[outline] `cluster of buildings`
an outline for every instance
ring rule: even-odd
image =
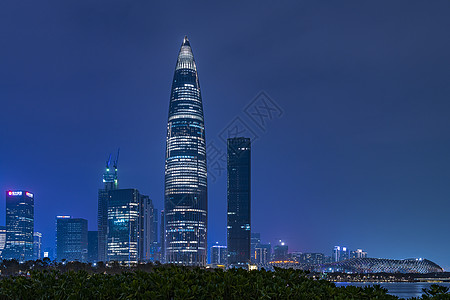
[[[63,215],[56,217],[56,253],[42,250],[42,234],[34,231],[34,194],[28,191],[6,191],[6,227],[0,227],[0,254],[3,259],[14,259],[24,261],[49,257],[59,261],[104,262],[114,261],[127,265],[143,262],[157,262],[193,266],[206,266],[208,258],[207,233],[208,226],[207,171],[207,155],[202,97],[196,65],[189,40],[185,36],[178,55],[171,90],[166,139],[164,209],[158,212],[150,197],[133,188],[120,189],[118,182],[118,154],[113,162],[109,156],[103,176],[103,186],[98,192],[98,206],[97,231],[89,231],[87,219]],[[341,263],[357,259],[360,264],[370,264],[373,260],[366,260],[368,254],[360,249],[351,252],[347,247],[335,246],[331,257],[320,253],[289,252],[287,245],[282,242],[276,245],[261,242],[260,233],[251,233],[251,141],[249,137],[233,136],[228,131],[227,142],[227,246],[215,244],[210,248],[210,265],[232,268],[243,268],[282,265],[322,266],[328,264],[341,267]]]

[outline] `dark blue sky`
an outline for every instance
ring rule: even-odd
[[[252,231],[261,232],[263,241],[285,240],[291,250],[324,252],[329,255],[334,244],[365,249],[371,257],[405,258],[425,257],[449,269],[450,228],[450,60],[449,55],[450,1],[306,1],[204,2],[170,1],[164,4],[147,1],[1,1],[0,6],[0,140],[0,189],[26,189],[35,193],[35,230],[43,232],[45,247],[54,245],[55,215],[64,214],[87,218],[91,230],[96,230],[97,196],[106,157],[120,146],[119,177],[121,188],[135,187],[152,198],[158,208],[162,208],[165,140],[170,89],[178,51],[184,34],[189,36],[197,63],[204,102],[207,139],[225,151],[219,135],[237,116],[259,136],[252,148]],[[226,242],[226,174],[209,181],[209,242]],[[270,120],[262,130],[246,116],[244,109],[263,89],[284,112]],[[5,219],[3,191],[0,198],[0,221]]]

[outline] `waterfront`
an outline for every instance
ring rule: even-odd
[[[424,287],[427,290],[432,284],[436,284],[448,287],[450,287],[450,283],[448,282],[439,283],[421,282],[382,282],[378,283],[374,282],[335,282],[337,287],[349,286],[350,285],[360,287],[377,284],[384,288],[388,289],[388,294],[394,295],[399,297],[403,299],[407,299],[413,297],[418,297],[422,296]]]

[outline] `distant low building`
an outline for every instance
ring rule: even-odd
[[[255,263],[259,265],[266,265],[271,259],[271,244],[260,244],[255,247]]]
[[[289,260],[288,249],[288,245],[287,245],[283,242],[280,241],[280,244],[274,246],[273,255],[273,261],[284,261]]]
[[[300,260],[299,262],[312,265],[321,265],[325,263],[325,255],[322,253],[302,253],[301,257],[300,255]]]
[[[361,249],[356,249],[358,250],[351,251],[350,254],[350,258],[366,258],[367,256],[367,252],[366,252]]]

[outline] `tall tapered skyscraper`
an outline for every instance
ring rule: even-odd
[[[166,146],[165,175],[165,262],[170,263],[188,265],[205,265],[207,258],[207,180],[205,132],[202,100],[197,70],[189,40],[185,37],[180,49],[173,79],[169,109]]]

